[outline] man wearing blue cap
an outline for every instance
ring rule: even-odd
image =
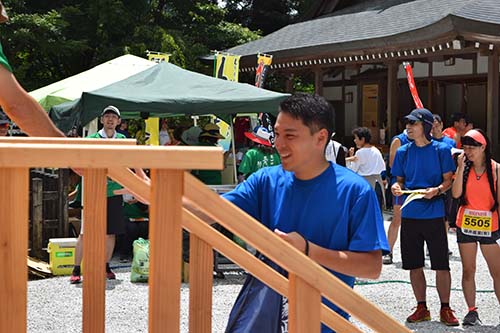
[[[445,144],[432,140],[431,134],[434,118],[430,111],[422,108],[413,110],[410,114],[405,117],[408,137],[413,141],[400,147],[397,151],[392,169],[392,174],[397,177],[397,181],[391,188],[393,195],[398,197],[403,195],[407,196],[409,191],[418,191],[422,197],[411,201],[406,197],[402,209],[401,239],[400,237],[403,269],[410,271],[410,278],[414,294],[418,303],[415,312],[408,317],[407,321],[412,323],[431,320],[431,316],[426,304],[426,280],[424,272],[424,241],[428,246],[431,263],[431,269],[436,271],[436,284],[441,303],[440,321],[449,326],[457,326],[459,323],[449,305],[451,285],[451,278],[449,266],[447,234],[444,222],[445,212],[444,202],[442,194],[450,188],[455,167],[449,147]]]

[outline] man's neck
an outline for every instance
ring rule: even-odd
[[[444,136],[443,135],[442,132],[438,132],[440,133],[434,133],[432,134],[433,138],[440,139]]]
[[[421,147],[428,145],[431,142],[424,136],[422,137],[413,139],[416,145],[416,146]]]
[[[103,130],[106,134],[106,137],[109,138],[113,138],[115,135],[115,129],[109,129],[103,128]]]

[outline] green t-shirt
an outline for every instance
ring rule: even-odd
[[[5,68],[11,72],[12,72],[12,69],[7,60],[3,52],[3,49],[1,43],[0,44],[0,65],[4,66]]]
[[[252,148],[246,152],[239,167],[238,171],[248,177],[251,174],[264,167],[277,165],[281,164],[280,156],[277,152],[269,153],[265,153],[260,149],[256,148]]]
[[[130,204],[129,204],[125,202],[124,205],[124,212],[126,217],[131,218],[148,218],[149,214],[147,210],[145,210],[141,209],[141,207],[138,203]]]
[[[107,181],[107,197],[110,197],[115,196],[114,191],[117,190],[124,188],[119,184],[117,182],[113,181],[108,178]],[[103,138],[100,133],[102,131],[100,131],[87,136],[87,138]],[[115,133],[115,137],[113,138],[120,139],[126,139],[126,138],[123,134],[116,132]]]

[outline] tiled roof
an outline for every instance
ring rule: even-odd
[[[245,56],[260,53],[272,53],[328,46],[332,50],[338,49],[347,50],[352,43],[351,48],[359,49],[362,45],[363,41],[367,41],[367,47],[384,47],[384,44],[393,43],[397,40],[406,42],[411,41],[411,37],[405,38],[405,34],[425,29],[431,35],[436,36],[456,31],[454,17],[486,23],[500,24],[500,0],[374,0],[361,2],[324,17],[289,25],[258,40],[231,48],[228,52]]]

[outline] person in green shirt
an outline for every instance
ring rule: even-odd
[[[239,182],[241,182],[248,178],[251,174],[264,167],[272,166],[281,164],[280,156],[272,146],[270,139],[270,133],[264,126],[258,126],[254,128],[253,132],[245,132],[245,136],[253,142],[257,144],[257,146],[253,147],[246,152],[243,158],[238,170],[240,174],[239,178]]]
[[[1,43],[0,44],[0,106],[9,117],[13,121],[26,133],[30,136],[63,137],[64,135],[52,122],[45,111],[23,88],[18,82],[12,72],[13,71],[3,51]],[[2,3],[0,1],[0,23],[7,20],[8,18]]]
[[[220,134],[220,129],[218,125],[211,123],[209,123],[204,126],[202,131],[199,136],[199,143],[196,145],[203,146],[217,146],[218,140],[226,138]],[[193,175],[200,179],[204,184],[209,185],[222,185],[222,176],[221,171],[217,170],[193,170]]]
[[[115,273],[110,269],[109,262],[111,260],[116,240],[116,235],[125,233],[125,219],[123,209],[123,203],[122,194],[128,193],[122,186],[108,178],[107,183],[107,221],[106,252],[107,259],[106,268],[106,275],[108,279],[116,279]],[[111,105],[103,109],[100,120],[103,128],[97,132],[88,136],[87,138],[106,139],[123,139],[126,137],[122,134],[117,132],[115,129],[120,123],[121,117],[119,109]],[[70,284],[76,284],[81,282],[81,263],[83,255],[83,220],[80,234],[78,238],[75,250],[75,265],[70,280]]]

